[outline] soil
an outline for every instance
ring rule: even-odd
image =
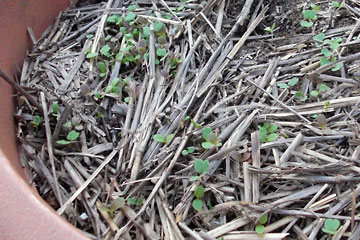
[[[233,29],[246,1],[225,0],[221,32],[214,34],[220,1],[190,1],[185,5],[178,1],[128,1],[121,4],[114,0],[106,11],[106,1],[79,1],[74,8],[64,11],[51,30],[40,39],[26,59],[20,84],[48,111],[42,112],[20,97],[16,115],[21,155],[36,187],[47,202],[70,222],[95,239],[323,239],[328,236],[322,228],[328,219],[339,219],[341,226],[336,239],[355,238],[360,230],[357,199],[360,189],[359,111],[356,105],[360,102],[359,32],[356,19],[360,5],[354,1],[346,1],[345,7],[335,9],[329,1],[315,2],[320,8],[311,28],[300,27],[304,10],[310,10],[314,2],[294,0],[254,1],[243,25]],[[265,233],[255,233],[256,225],[265,225]],[[331,57],[324,59],[324,48],[332,50]],[[232,55],[241,38],[246,42]],[[318,33],[324,33],[324,40],[313,40]],[[265,214],[269,218],[261,224],[257,221]],[[187,19],[192,31],[181,26]],[[274,33],[264,31],[274,23]],[[342,45],[326,43],[338,39]],[[77,189],[82,189],[81,195],[74,195]],[[154,23],[154,32],[149,29],[150,23]],[[244,36],[250,28],[252,34]],[[232,31],[231,38],[225,38]]]

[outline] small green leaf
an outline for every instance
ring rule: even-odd
[[[205,127],[202,131],[202,136],[204,140],[208,141],[208,136],[211,132],[212,134],[212,131],[210,127]]]
[[[100,53],[105,56],[109,57],[110,55],[110,47],[107,45],[105,45],[100,49]]]
[[[321,57],[320,60],[320,65],[323,66],[330,63],[332,62],[330,61],[326,58],[325,57]]]
[[[150,27],[145,27],[144,26],[143,31],[144,36],[148,37],[149,35],[150,37]]]
[[[324,224],[324,228],[323,226],[322,231],[331,235],[335,235],[340,225],[340,221],[336,219],[326,219]]]
[[[324,33],[320,33],[318,34],[312,38],[316,41],[318,41],[322,42],[325,38],[325,34]]]
[[[289,87],[288,84],[284,83],[278,83],[277,86],[282,89],[285,89]]]
[[[139,197],[140,198],[137,198],[135,205],[139,206],[143,204],[143,198]]]
[[[67,138],[69,141],[73,141],[77,139],[79,137],[80,133],[76,131],[73,130],[71,131],[67,134]]]
[[[191,182],[199,180],[201,177],[199,176],[193,176],[188,180]]]
[[[293,77],[293,78],[289,80],[288,85],[292,87],[296,85],[298,83],[299,79],[297,77]]]
[[[333,42],[330,44],[330,48],[333,50],[337,49],[340,45],[341,44],[337,42]]]
[[[268,219],[268,215],[266,214],[265,214],[261,216],[259,220],[259,223],[263,225],[267,223]]]
[[[95,36],[92,34],[87,34],[86,37],[88,39],[92,38],[93,37]]]
[[[324,104],[324,109],[328,109],[330,106],[330,102],[329,101],[325,101]]]
[[[192,204],[193,208],[198,211],[200,211],[202,208],[203,203],[201,199],[195,199]]]
[[[310,94],[311,96],[316,98],[317,96],[318,98],[319,92],[319,91],[314,90],[310,92]]]
[[[208,171],[209,167],[209,161],[207,160],[196,159],[194,163],[194,167],[195,171],[199,173],[200,174],[206,173]]]
[[[107,22],[114,23],[118,22],[120,17],[118,14],[115,14],[107,18]]]
[[[183,156],[186,156],[190,153],[186,150],[183,150],[182,153]]]
[[[111,87],[112,85],[113,87],[118,85],[118,84],[120,81],[121,80],[117,77],[113,79],[111,83]]]
[[[159,50],[158,48],[156,52],[157,56],[161,57],[165,56],[167,52],[166,49],[162,48],[159,48]]]
[[[213,147],[215,145],[210,142],[202,142],[202,147],[205,149],[209,149]]]
[[[58,102],[54,102],[52,105],[52,112],[53,114],[57,114],[59,110],[59,106]]]
[[[99,55],[97,54],[99,53],[88,53],[86,56],[86,58],[90,59],[88,58],[93,58]]]
[[[182,11],[185,7],[185,5],[180,5],[177,9],[177,11]]]
[[[137,7],[136,6],[134,3],[132,6],[131,4],[128,8],[129,11],[135,11]]]
[[[154,24],[154,28],[155,32],[159,32],[162,28],[163,27],[163,23],[159,21],[156,21]]]
[[[276,138],[279,136],[275,133],[272,133],[268,135],[267,138],[267,142],[270,142],[276,140]]]
[[[106,87],[105,90],[106,93],[110,93],[112,90],[113,86],[110,85]]]
[[[136,199],[132,197],[129,197],[127,200],[128,204],[132,205],[136,205]]]
[[[136,14],[133,12],[129,12],[125,18],[126,21],[129,22],[133,21],[136,17]]]
[[[169,134],[166,138],[165,142],[168,143],[173,139],[174,135],[175,134]]]
[[[266,135],[268,133],[266,127],[259,127],[259,131],[260,137],[262,135]]]
[[[105,41],[107,41],[111,39],[111,35],[107,35],[105,38]]]
[[[126,97],[125,99],[124,97],[124,101],[127,103],[131,102],[130,101],[130,97]]]
[[[277,128],[278,129],[277,125],[273,124],[271,124],[269,128],[267,130],[268,133],[272,133],[276,132]]]
[[[114,86],[113,88],[112,86],[112,91],[110,91],[114,94],[118,94],[120,89],[120,87],[118,86]]]
[[[58,144],[67,145],[71,143],[70,141],[62,140],[58,140],[56,143]]]
[[[265,230],[265,229],[264,225],[256,225],[255,230],[256,233],[259,234],[263,234]]]
[[[316,11],[312,10],[305,10],[302,12],[305,19],[310,20],[315,20],[316,18]]]
[[[265,31],[272,32],[271,28],[269,27],[264,28]]]
[[[156,142],[165,143],[166,141],[165,137],[164,136],[160,134],[157,134],[153,136],[153,138]]]
[[[325,57],[329,57],[333,55],[333,52],[329,51],[327,48],[323,48],[321,51],[321,52]]]
[[[106,66],[104,62],[100,62],[99,61],[98,66],[100,73],[105,73],[106,71]]]
[[[342,5],[338,2],[334,1],[333,3],[332,1],[332,6],[336,8],[338,8]]]
[[[300,23],[302,27],[307,27],[308,28],[312,26],[313,24],[313,22],[309,21],[303,21],[305,20],[301,21],[301,23]]]
[[[189,153],[193,153],[195,151],[195,147],[191,146],[187,148]]]
[[[311,4],[312,9],[317,12],[318,11],[320,10],[320,6],[313,4]]]
[[[195,189],[194,194],[194,196],[199,199],[202,198],[203,198],[204,194],[204,187],[201,185],[200,185]]]
[[[192,125],[197,129],[201,128],[202,126],[203,125],[199,124],[193,120],[191,120]]]
[[[112,212],[116,211],[118,209],[123,206],[124,206],[125,202],[125,199],[122,197],[121,197],[114,199],[111,203],[109,209]]]
[[[343,62],[338,62],[340,63],[335,64],[335,67],[330,70],[332,71],[336,71],[340,70],[343,66]]]
[[[320,92],[325,92],[327,89],[327,85],[323,83],[321,84],[320,84],[318,88]]]

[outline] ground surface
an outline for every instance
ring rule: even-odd
[[[360,4],[355,1],[346,1],[340,6],[328,1],[277,1],[187,1],[114,1],[79,1],[75,8],[65,11],[37,43],[25,62],[20,83],[42,106],[44,111],[35,108],[19,95],[16,116],[22,159],[40,193],[55,209],[77,227],[87,232],[90,237],[101,239],[325,239],[358,239],[360,235],[358,209],[360,162],[359,131],[360,73],[359,30]],[[300,26],[307,15],[310,27]]]

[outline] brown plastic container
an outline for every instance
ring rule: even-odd
[[[12,95],[13,90],[0,78],[0,207],[0,240],[50,240],[68,240],[87,239],[83,233],[68,223],[46,204],[28,183],[21,166],[20,166],[16,143],[13,117],[14,107]],[[0,68],[9,76],[13,77],[15,73],[15,64],[21,67],[27,50],[31,47],[31,42],[27,31],[27,27],[31,27],[37,38],[51,24],[59,12],[64,9],[69,5],[69,0],[0,0]]]

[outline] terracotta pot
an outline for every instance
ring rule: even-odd
[[[87,239],[83,233],[68,223],[44,202],[29,184],[20,165],[16,145],[13,116],[14,108],[12,94],[12,89],[0,78],[0,207],[0,239],[9,240],[19,240],[34,239],[39,240],[72,239]],[[15,71],[15,64],[21,67],[27,50],[31,45],[30,39],[27,33],[27,27],[31,27],[36,35],[36,37],[40,37],[41,33],[51,24],[59,12],[69,5],[69,0],[0,0],[0,69],[13,78]]]

